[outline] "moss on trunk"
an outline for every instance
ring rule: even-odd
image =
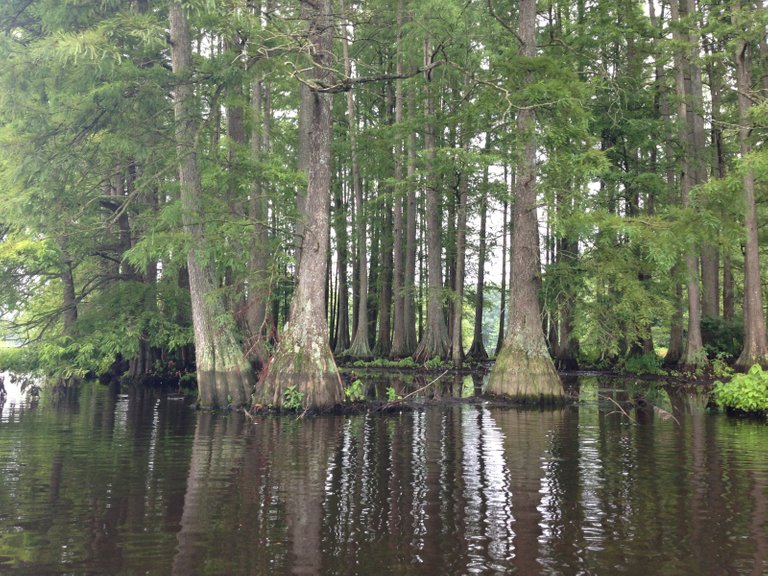
[[[491,372],[486,393],[507,397],[517,402],[541,404],[562,403],[565,399],[561,382],[550,356],[544,346],[527,346],[523,339],[511,337],[507,339]]]
[[[294,404],[300,401],[301,409],[311,410],[331,408],[343,402],[343,389],[341,379],[329,346],[323,336],[313,338],[306,332],[289,325],[285,332],[275,355],[266,370],[262,385],[256,397],[258,403],[279,408],[299,408]]]

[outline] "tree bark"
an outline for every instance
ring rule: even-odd
[[[250,366],[242,354],[232,321],[227,317],[223,299],[218,295],[215,272],[210,264],[202,264],[198,254],[205,254],[209,246],[205,233],[201,183],[197,165],[196,142],[199,117],[192,85],[189,80],[192,63],[191,45],[188,24],[181,2],[173,1],[169,8],[172,66],[173,71],[178,80],[173,95],[176,129],[175,134],[179,166],[183,227],[193,242],[187,256],[192,309],[199,396],[201,404],[208,406],[242,405],[248,401],[254,382],[254,376]]]
[[[318,279],[325,278],[328,237],[330,232],[329,211],[331,172],[332,94],[312,90],[309,98],[304,98],[299,112],[310,128],[303,134],[310,139],[303,147],[309,151],[308,183],[302,218],[304,225],[304,239],[296,289],[292,298],[290,318],[274,355],[267,368],[267,374],[258,396],[263,404],[282,407],[286,401],[285,391],[292,390],[299,394],[304,409],[325,409],[341,403],[343,399],[342,383],[327,339],[327,323],[324,311],[324,291],[318,288]],[[312,47],[313,68],[306,82],[313,84],[329,80],[332,61],[333,25],[331,0],[301,0],[302,16],[308,23],[308,39]]]
[[[426,204],[427,268],[428,298],[426,327],[414,354],[414,361],[424,362],[435,357],[446,359],[451,348],[443,310],[443,288],[441,258],[441,246],[440,199],[433,171],[436,152],[435,117],[435,104],[429,80],[425,88],[425,106],[426,110],[424,142],[427,160]],[[430,43],[425,40],[424,49],[425,62],[429,60],[431,53]]]
[[[335,219],[337,254],[337,274],[338,280],[335,331],[334,339],[335,343],[334,354],[340,356],[348,349],[350,344],[349,311],[349,284],[347,271],[348,261],[348,238],[346,221],[347,207],[343,197],[343,191],[340,186],[335,201]]]
[[[508,223],[508,203],[505,199],[503,203],[502,238],[502,249],[501,258],[502,264],[500,294],[499,321],[498,337],[495,351],[495,355],[498,356],[502,349],[505,338],[506,326],[506,295],[507,289],[506,285],[507,279],[507,259]]]
[[[394,149],[394,179],[393,224],[393,330],[390,356],[395,359],[409,356],[412,350],[406,347],[407,336],[406,331],[405,302],[406,298],[405,281],[405,250],[406,246],[403,175],[403,143],[398,131],[402,125],[404,104],[402,81],[396,79],[395,84],[394,107],[396,138]],[[403,67],[401,50],[403,19],[403,0],[398,0],[397,9],[396,75],[400,76],[403,72]]]
[[[266,318],[270,284],[268,266],[269,235],[268,230],[268,195],[266,183],[258,171],[253,182],[248,204],[249,217],[253,227],[249,253],[248,276],[248,290],[245,311],[248,338],[246,348],[249,360],[259,370],[267,362],[266,333]],[[253,127],[251,133],[251,151],[257,160],[261,160],[268,149],[270,136],[270,120],[267,114],[262,112],[265,98],[264,93],[270,90],[257,78],[251,83],[251,110],[253,118]]]
[[[480,216],[478,264],[476,288],[475,314],[473,332],[473,341],[466,356],[477,362],[487,361],[488,356],[483,339],[484,288],[485,284],[485,265],[487,246],[486,234],[487,230],[487,209],[488,199],[487,195],[488,179],[488,167],[484,169],[483,185],[480,192],[479,206]],[[490,151],[490,135],[486,133],[486,152]]]
[[[524,147],[515,189],[515,203],[513,211],[512,260],[511,301],[515,304],[510,313],[508,332],[489,379],[487,392],[522,400],[545,403],[561,401],[563,394],[562,386],[549,353],[541,321],[539,294],[541,284],[537,212],[535,116],[532,107],[522,107],[517,113],[516,132],[524,138]],[[536,55],[535,38],[536,0],[520,0],[518,39],[521,45],[520,52],[524,59],[533,59]],[[525,83],[533,83],[533,77],[529,71]]]
[[[348,135],[350,148],[351,180],[355,207],[354,230],[356,235],[358,283],[357,318],[354,335],[350,347],[344,354],[353,358],[366,359],[372,357],[368,331],[369,327],[368,302],[368,269],[366,235],[366,217],[363,201],[362,184],[357,153],[357,141],[356,136],[357,130],[354,99],[351,91],[347,91],[346,95],[347,107]],[[342,43],[345,71],[347,77],[351,77],[352,69],[349,54],[349,48],[345,24],[345,32],[342,36]],[[344,14],[344,4],[342,0],[341,10]]]
[[[373,355],[379,358],[387,358],[390,354],[392,342],[391,333],[392,291],[393,269],[393,217],[391,203],[386,199],[382,208],[384,212],[383,217],[383,226],[380,239],[380,253],[381,271],[379,277],[378,318],[377,331]]]
[[[746,238],[744,272],[744,340],[742,352],[736,362],[736,367],[747,370],[754,364],[768,365],[768,346],[766,337],[760,269],[757,213],[755,195],[755,178],[752,169],[748,167],[743,169],[742,183],[744,195],[745,223]],[[739,134],[740,152],[743,160],[751,151],[749,137],[751,128],[749,118],[751,81],[750,66],[750,46],[746,40],[740,38],[736,44],[735,57],[739,115]],[[738,0],[735,4],[735,17],[746,18]]]
[[[406,354],[411,354],[417,346],[415,292],[417,241],[417,198],[414,183],[416,168],[416,134],[412,132],[408,136],[407,151],[407,178],[408,186],[405,218],[406,222],[406,234],[404,280],[404,314],[406,341],[402,351]],[[413,100],[413,92],[411,91],[411,101],[409,107],[412,113],[415,107]]]
[[[688,295],[688,328],[686,346],[679,365],[689,371],[708,363],[704,352],[701,331],[701,308],[699,284],[699,260],[696,254],[689,250],[685,257],[687,291]],[[686,69],[689,63],[680,49],[675,52],[675,75],[678,100],[678,121],[681,127],[679,140],[682,148],[681,161],[681,204],[684,209],[690,206],[689,195],[693,182],[693,174],[694,166],[691,161],[692,145],[692,138],[689,132],[688,95],[686,89]],[[686,0],[672,0],[671,5],[672,22],[680,23],[680,5],[685,5]],[[676,28],[674,34],[675,40],[679,43],[689,40]]]
[[[458,204],[456,208],[457,215],[456,228],[455,271],[455,282],[453,287],[452,314],[453,327],[452,331],[451,354],[452,364],[455,369],[461,369],[464,357],[462,326],[464,293],[465,261],[466,241],[467,206],[469,191],[469,166],[465,165],[460,176]],[[469,152],[469,138],[462,136],[465,151]]]

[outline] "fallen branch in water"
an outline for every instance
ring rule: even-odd
[[[655,405],[653,407],[655,413],[657,413],[664,421],[671,419],[676,422],[678,426],[681,426],[679,420],[671,413]]]
[[[444,376],[450,371],[446,370],[434,379],[425,385],[400,398],[388,402],[381,406],[379,410],[387,410],[403,402],[407,399],[411,397],[420,393],[436,383]]]
[[[635,419],[631,417],[621,405],[617,401],[610,397],[602,394],[598,394],[598,397],[601,398],[606,399],[613,403],[624,416],[626,416],[633,424],[637,423]]]

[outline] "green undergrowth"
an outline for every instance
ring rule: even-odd
[[[764,371],[759,364],[754,364],[747,373],[736,374],[727,382],[715,382],[714,397],[717,404],[728,411],[763,416],[768,414],[768,372]]]
[[[421,364],[415,361],[412,357],[408,357],[397,360],[393,360],[384,358],[379,358],[367,361],[365,360],[358,360],[351,363],[351,366],[358,368],[384,368],[407,369],[425,369],[432,370],[447,369],[451,367],[450,363],[437,356]]]

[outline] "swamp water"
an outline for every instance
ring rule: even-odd
[[[607,388],[595,378],[582,378],[577,386],[580,402],[567,408],[527,410],[449,403],[401,413],[309,418],[267,417],[248,422],[242,415],[195,412],[188,402],[161,391],[131,390],[127,395],[96,384],[57,399],[45,395],[32,403],[12,392],[0,407],[0,574],[217,574],[332,574],[391,575],[408,574],[718,575],[768,574],[768,425],[706,413],[684,398],[671,402],[664,392],[649,392],[667,411],[620,412],[605,397],[628,398],[634,394]]]

